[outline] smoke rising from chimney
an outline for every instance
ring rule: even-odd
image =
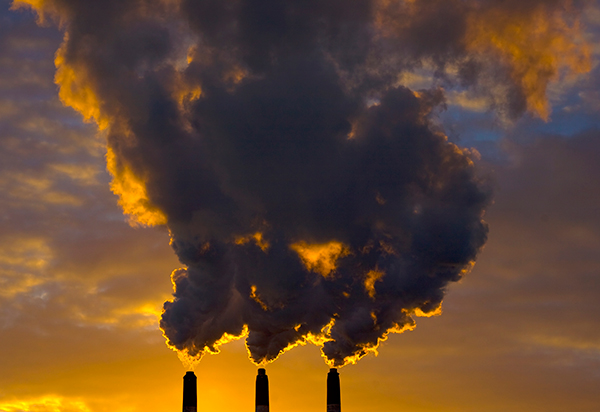
[[[582,2],[561,0],[510,0],[499,3],[482,0],[324,0],[292,1],[268,0],[45,0],[15,0],[15,6],[28,5],[38,11],[41,20],[56,20],[67,34],[55,60],[61,100],[96,122],[107,138],[107,166],[113,177],[111,188],[133,224],[168,226],[172,246],[185,268],[173,271],[174,298],[165,303],[160,325],[169,346],[194,361],[232,339],[245,338],[252,362],[262,365],[298,344],[317,343],[330,366],[344,366],[375,350],[389,334],[415,328],[414,316],[439,314],[447,284],[459,280],[472,266],[488,235],[482,215],[490,202],[490,192],[477,176],[472,153],[449,142],[432,119],[445,103],[444,88],[414,91],[401,85],[402,76],[424,66],[439,74],[438,84],[459,85],[484,95],[503,116],[515,118],[526,111],[547,117],[546,86],[559,71],[587,71],[586,43],[571,44]]]

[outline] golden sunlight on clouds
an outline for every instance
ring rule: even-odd
[[[547,90],[549,82],[558,80],[562,74],[579,74],[587,72],[591,69],[590,46],[584,42],[582,30],[578,21],[569,22],[563,13],[555,12],[550,14],[542,7],[538,7],[532,16],[526,15],[506,14],[502,9],[491,9],[483,14],[475,13],[470,16],[467,35],[467,47],[473,51],[498,55],[509,66],[513,81],[521,86],[526,98],[528,110],[547,121],[550,114],[550,106],[547,99]]]
[[[0,297],[9,299],[21,294],[30,292],[35,287],[42,284],[46,281],[46,272],[54,257],[54,255],[46,240],[40,237],[26,237],[20,238],[8,237],[0,240]]]
[[[38,15],[38,21],[41,23],[45,22],[44,10],[48,5],[45,0],[13,0],[11,7],[12,10],[17,10],[21,8],[31,8],[37,11]]]
[[[442,306],[441,302],[438,306],[431,310],[426,312],[424,311],[420,308],[416,308],[414,311],[414,315],[420,317],[429,317],[440,316],[442,313]]]
[[[450,91],[447,95],[447,99],[449,104],[456,105],[466,110],[481,113],[489,110],[490,102],[486,98],[479,96],[474,95],[466,91]]]
[[[183,368],[166,345],[157,324],[170,293],[168,273],[180,264],[167,243],[167,229],[135,230],[126,224],[106,184],[104,136],[69,118],[70,109],[57,113],[58,98],[27,114],[42,97],[25,95],[0,98],[0,121],[13,128],[0,139],[3,156],[0,160],[0,222],[0,412],[164,412],[180,410]],[[534,163],[528,154],[505,152],[511,139],[507,132],[503,143],[498,143],[498,153],[508,156],[507,164],[495,164],[500,188],[490,218],[490,246],[485,250],[474,274],[453,287],[443,306],[434,299],[405,310],[406,325],[395,324],[381,338],[342,360],[347,367],[340,372],[345,412],[453,412],[596,411],[599,399],[600,341],[598,334],[598,284],[600,239],[597,218],[596,152],[585,147],[562,145],[551,156],[534,147],[549,163]],[[566,14],[546,14],[544,5],[530,16],[506,15],[499,10],[512,1],[480,2],[497,8],[488,11],[472,10],[464,45],[484,64],[493,61],[524,93],[528,112],[549,120],[553,87],[576,87],[561,77],[589,71],[589,47],[598,47],[598,38],[581,40],[583,28]],[[240,335],[225,334],[211,347],[193,348],[197,353],[176,351],[186,368],[195,369],[198,379],[198,412],[253,410],[256,365],[248,361],[247,326]],[[327,365],[323,361],[323,345],[337,333],[347,333],[336,312],[327,325],[286,346],[268,366],[272,411],[312,412],[325,410]],[[111,188],[132,226],[164,225],[168,217],[151,202],[145,175],[109,148],[106,159],[112,178]],[[54,57],[61,100],[107,133],[123,124],[101,100],[84,67],[68,65],[64,45]],[[285,243],[289,253],[327,287],[351,252],[350,241],[343,243],[332,237]],[[395,284],[394,272],[374,263],[361,269],[337,299],[360,296],[359,306],[377,298],[386,301],[384,283]],[[505,89],[500,83],[488,96],[484,88],[445,90],[446,102],[470,111],[466,126],[479,133],[477,122]],[[227,248],[246,247],[265,258],[275,241],[252,225],[226,235]],[[193,112],[193,104],[204,92],[181,72],[169,86],[173,102],[182,117]],[[251,298],[269,314],[278,312],[271,290],[255,279],[243,285],[244,299]],[[419,68],[399,76],[402,83],[414,88],[435,86],[434,66],[425,59]],[[56,4],[82,6],[88,1],[14,0],[14,7],[37,8],[39,20],[50,19]],[[383,5],[402,4],[407,16],[394,24],[411,24],[412,12],[446,0],[376,0]],[[365,310],[361,322],[383,329],[391,324],[377,310]],[[221,73],[233,87],[253,80],[240,67]],[[377,193],[374,201],[383,207],[394,207],[394,197]],[[416,317],[434,317],[406,336],[389,336],[414,329]],[[446,65],[448,77],[459,77],[459,62]],[[151,0],[142,2],[148,8],[181,0]],[[292,333],[305,331],[306,323],[287,323]],[[54,53],[62,37],[56,33],[46,58]],[[382,255],[401,253],[382,241]],[[380,23],[390,24],[395,15],[381,12]],[[24,14],[16,19],[30,20],[22,34],[34,26],[31,16]],[[597,100],[598,91],[590,87],[585,93]],[[573,180],[560,189],[560,180],[572,176]],[[441,179],[435,190],[450,187]],[[29,65],[15,58],[15,68]],[[563,138],[544,136],[542,140],[550,142]],[[117,7],[141,2],[114,2]],[[49,91],[57,92],[48,74]],[[0,89],[12,79],[4,75]],[[532,131],[515,127],[515,134]],[[52,29],[39,29],[43,38]],[[48,73],[55,71],[50,57]],[[572,153],[563,166],[559,160]],[[600,20],[597,8],[591,19]],[[460,0],[453,4],[475,4]],[[29,67],[20,76],[29,76]]]
[[[490,93],[501,101],[510,99],[508,87],[495,79],[498,68],[507,70],[511,81],[524,96],[527,111],[547,121],[551,112],[551,105],[548,99],[549,88],[554,83],[588,72],[592,69],[591,51],[595,46],[577,16],[576,6],[566,0],[562,7],[540,3],[524,8],[501,4],[486,6],[471,2],[457,2],[464,10],[466,21],[466,30],[461,40],[467,52],[486,68],[479,75]],[[402,39],[409,34],[414,22],[422,18],[427,22],[427,13],[434,9],[428,0],[377,0],[375,14],[375,26],[383,38]],[[432,87],[436,79],[435,72],[440,70],[435,61],[425,54],[416,71],[400,73],[399,83],[416,89]],[[480,113],[493,105],[481,99],[471,100],[462,92],[449,97],[449,102]],[[441,70],[451,77],[456,76],[454,62],[448,60]],[[595,8],[587,7],[587,14],[593,15]],[[501,65],[489,65],[490,61],[501,62]]]
[[[4,273],[25,274],[29,275],[39,273],[47,268],[50,264],[53,258],[53,252],[45,239],[41,237],[27,237],[17,238],[11,237],[2,239],[0,246],[0,266]],[[0,293],[4,293],[7,291],[3,289]]]
[[[47,204],[66,205],[76,207],[82,205],[82,201],[77,197],[67,193],[55,192],[50,192],[43,195],[42,200]]]
[[[100,171],[95,164],[82,164],[60,163],[55,163],[48,166],[51,171],[57,174],[66,176],[71,179],[81,184],[88,186],[99,184],[97,177]]]
[[[29,207],[33,206],[39,209],[45,209],[49,205],[60,205],[77,207],[83,205],[83,199],[72,194],[59,189],[55,179],[47,175],[40,177],[36,171],[29,172],[6,172],[0,175],[0,188],[11,194],[11,203],[26,203]]]
[[[248,334],[248,327],[244,326],[242,332],[238,335],[226,333],[210,347],[206,346],[203,348],[194,348],[196,353],[191,353],[188,351],[180,351],[173,347],[169,346],[169,348],[176,352],[180,360],[186,369],[195,369],[199,364],[205,354],[215,355],[221,353],[221,347],[229,343],[246,338]]]
[[[96,122],[100,130],[106,129],[109,125],[110,121],[101,111],[100,106],[100,102],[91,85],[93,83],[86,81],[83,69],[77,69],[69,65],[65,60],[67,33],[65,35],[65,41],[61,47],[56,53],[55,62],[56,69],[55,82],[59,87],[59,97],[66,106],[72,107],[82,115],[84,120],[88,122],[92,121]]]
[[[258,293],[257,292],[257,287],[254,285],[251,286],[250,298],[252,299],[259,304],[264,311],[266,311],[269,309],[267,305],[261,299]]]
[[[243,236],[239,236],[234,239],[234,243],[238,245],[242,245],[247,243],[251,241],[255,243],[263,252],[267,251],[270,245],[268,241],[264,239],[263,235],[260,231],[250,235]]]
[[[535,344],[555,349],[564,350],[569,350],[587,352],[595,354],[600,354],[600,343],[594,340],[576,339],[564,336],[550,336],[536,335],[530,340]]]
[[[305,346],[309,343],[318,347],[321,348],[321,356],[326,364],[328,361],[322,350],[323,346],[326,342],[331,341],[330,332],[331,329],[335,323],[335,319],[331,319],[329,323],[324,326],[318,334],[314,334],[309,332],[296,341],[289,344],[277,354],[277,356],[273,359],[263,361],[259,363],[252,361],[257,366],[265,366],[269,364],[273,364],[276,360],[280,359],[281,355],[301,346]],[[250,349],[246,346],[248,357],[251,361],[251,354]],[[302,325],[296,325],[295,330],[299,330]]]
[[[191,63],[192,59],[193,48],[188,50],[187,63],[182,63],[176,72],[173,85],[173,98],[178,104],[180,110],[183,112],[187,105],[199,99],[202,94],[202,87],[197,83],[188,83],[192,80],[186,78],[181,72]]]
[[[363,344],[361,350],[353,355],[344,358],[342,366],[355,365],[368,354],[372,354],[375,356],[379,355],[378,349],[382,343],[388,340],[390,334],[400,334],[405,332],[414,330],[416,327],[416,323],[412,321],[402,326],[403,325],[396,324],[384,333],[381,338],[378,338],[375,344]],[[334,361],[325,361],[331,367],[336,367]],[[371,313],[374,322],[376,322],[377,318],[375,313]]]
[[[385,274],[382,270],[374,269],[368,272],[364,281],[364,285],[365,289],[368,293],[369,296],[374,300],[376,292],[375,289],[375,283],[381,280]]]
[[[10,298],[22,293],[25,293],[44,282],[44,280],[35,275],[18,273],[7,273],[5,271],[4,275],[0,280],[0,297]]]
[[[106,157],[107,163],[107,168],[113,177],[111,184],[111,188],[112,192],[119,196],[119,204],[122,208],[125,214],[129,215],[129,221],[132,226],[136,225],[151,226],[162,225],[166,223],[166,216],[158,209],[150,204],[147,194],[144,182],[133,173],[126,165],[118,164],[115,154],[109,146]]]
[[[326,278],[331,275],[336,268],[336,260],[349,254],[348,247],[339,242],[334,241],[324,244],[309,244],[302,241],[290,245],[290,248],[296,252],[299,256],[306,268],[306,269],[320,274]]]
[[[162,306],[157,299],[157,302],[138,303],[134,302],[129,304],[117,305],[95,314],[89,310],[84,312],[81,308],[74,309],[71,314],[78,324],[83,325],[97,327],[111,327],[123,329],[146,329],[154,331],[159,318],[162,312]]]
[[[93,88],[93,83],[86,78],[85,69],[72,67],[65,59],[66,47],[68,36],[67,31],[63,44],[56,53],[55,60],[56,72],[54,81],[59,87],[59,97],[64,105],[72,107],[81,114],[86,122],[95,121],[99,130],[106,130],[113,121],[102,109],[100,100]],[[106,153],[107,167],[113,178],[111,189],[119,198],[119,204],[123,209],[124,213],[130,217],[129,222],[134,225],[152,226],[166,224],[166,217],[157,208],[150,204],[146,191],[145,182],[131,171],[129,167],[118,163],[115,155],[109,146]],[[68,204],[75,206],[81,205],[76,197],[63,193],[49,193],[44,198],[45,202]],[[71,167],[62,166],[56,170],[72,177],[76,175],[78,179],[88,183],[92,181],[94,172],[89,170],[82,174]],[[41,17],[45,6],[43,1],[16,1],[13,7],[22,7],[29,5],[37,10]],[[192,101],[199,98],[201,91],[198,87],[187,91],[181,91],[181,105],[184,101]]]

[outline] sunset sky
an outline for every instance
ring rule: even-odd
[[[285,60],[306,62],[305,43],[286,31],[269,55],[253,50],[253,42],[268,42],[262,32],[227,49],[229,32],[223,29],[202,43],[185,24],[212,27],[229,23],[212,17],[208,6],[188,21],[181,16],[194,11],[191,0],[143,0],[116,18],[97,0],[0,0],[0,412],[96,412],[177,411],[181,409],[182,377],[187,370],[158,328],[165,301],[173,300],[172,272],[188,265],[174,279],[193,277],[209,244],[198,239],[227,232],[232,248],[265,249],[276,243],[277,219],[296,221],[280,209],[264,214],[264,246],[252,231],[236,232],[225,214],[202,213],[182,203],[211,197],[218,208],[230,207],[218,194],[172,187],[196,188],[199,181],[180,178],[176,154],[186,153],[166,130],[177,130],[182,140],[206,133],[261,133],[261,120],[236,123],[259,112],[239,108],[258,95],[265,107],[282,106],[280,131],[307,124],[294,113],[287,119],[285,109],[293,107],[310,119],[321,118],[295,105],[294,92],[313,98],[303,85],[318,79],[315,96],[336,94],[327,77],[308,63],[298,69]],[[345,95],[314,107],[314,112],[349,119],[344,125],[321,123],[358,140],[398,113],[420,118],[405,120],[407,135],[424,125],[425,137],[443,148],[454,147],[438,141],[442,133],[459,148],[440,168],[439,184],[459,167],[470,177],[458,182],[482,197],[468,204],[476,221],[482,208],[490,231],[481,249],[474,228],[465,249],[479,251],[474,268],[468,273],[471,257],[452,265],[464,278],[445,284],[441,315],[430,295],[405,307],[417,322],[414,330],[393,334],[357,362],[340,368],[343,412],[597,412],[600,404],[600,50],[600,1],[538,0],[352,0],[348,12],[320,10],[344,17],[374,38],[380,48],[363,60],[361,41],[346,33],[323,46],[329,54],[315,59],[335,67],[339,82],[362,98],[363,107]],[[206,354],[196,366],[199,412],[253,410],[256,369],[241,338],[221,346],[219,355]],[[324,412],[327,366],[317,346],[306,342],[265,365],[269,377],[271,412]],[[226,168],[222,182],[244,213],[258,204],[277,205],[268,189],[237,193],[236,181],[248,174],[234,159],[214,166],[215,174]],[[313,238],[342,243],[346,232],[316,225],[305,230],[307,238],[287,237],[288,226],[280,226],[283,239],[301,239],[287,247],[319,282],[333,282],[334,272],[307,263],[299,249]],[[245,300],[264,308],[266,323],[284,302],[269,299],[269,278]],[[376,297],[385,295],[383,268],[372,267],[371,291],[365,279],[364,301],[379,310]],[[299,75],[297,90],[251,87],[276,76],[273,85],[286,84],[287,76],[269,68],[278,64]],[[270,164],[274,186],[297,180],[284,160]],[[394,187],[373,194],[371,209],[393,202]],[[164,323],[173,342],[186,324],[174,314]],[[153,122],[171,108],[187,120],[176,124]],[[297,182],[317,185],[322,176],[308,169]],[[169,45],[162,42],[150,20],[172,35]],[[341,245],[336,260],[349,259],[357,254]],[[300,213],[299,228],[319,221],[286,206]],[[372,21],[361,15],[362,3],[371,5]],[[323,203],[324,216],[336,216],[335,206]],[[215,159],[231,148],[224,144],[215,148]],[[172,106],[153,105],[159,97],[173,102]],[[288,46],[301,56],[296,61],[287,56]],[[253,146],[240,148],[240,164]],[[332,188],[345,178],[333,172]],[[138,119],[149,119],[147,127],[135,128]],[[188,298],[184,283],[176,298]],[[455,219],[442,208],[440,220]],[[154,16],[152,7],[165,11],[165,16]],[[235,330],[223,319],[222,330]],[[390,111],[376,116],[378,106]],[[267,163],[259,156],[253,166]],[[179,342],[188,351],[191,342]],[[119,37],[126,26],[128,38]]]

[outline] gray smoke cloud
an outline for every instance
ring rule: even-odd
[[[569,1],[472,1],[276,0],[104,0],[51,0],[36,8],[43,20],[55,19],[68,34],[57,58],[57,79],[63,100],[106,128],[113,187],[128,214],[156,213],[171,232],[172,246],[184,267],[173,272],[174,299],[165,303],[160,325],[169,346],[194,358],[217,350],[220,344],[245,332],[252,362],[272,361],[287,348],[307,340],[321,344],[328,363],[338,366],[355,361],[376,347],[388,334],[414,327],[412,315],[438,312],[448,283],[459,280],[473,264],[486,239],[488,229],[482,218],[491,193],[478,177],[469,152],[450,143],[431,119],[445,104],[443,88],[415,92],[401,85],[401,74],[428,65],[448,87],[457,83],[475,90],[502,83],[504,94],[489,103],[515,117],[528,110],[527,71],[516,71],[504,54],[479,47],[471,22],[499,14],[525,21],[531,16],[552,16]],[[141,188],[126,185],[128,179],[138,183],[144,192],[131,210],[127,198]]]

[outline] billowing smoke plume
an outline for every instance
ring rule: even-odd
[[[579,31],[575,15],[585,3],[559,0],[288,0],[23,0],[15,3],[34,6],[43,21],[56,20],[67,33],[56,59],[60,98],[104,129],[108,140],[107,166],[114,177],[112,187],[133,224],[168,225],[174,249],[185,268],[173,271],[174,299],[165,303],[160,325],[171,348],[196,358],[233,338],[245,336],[251,359],[258,363],[271,360],[296,344],[311,342],[321,345],[329,363],[338,366],[354,361],[373,350],[389,333],[414,328],[413,316],[439,313],[446,286],[469,271],[486,240],[487,228],[482,218],[491,196],[476,175],[470,152],[451,144],[432,122],[432,115],[444,105],[444,89],[413,91],[401,85],[403,77],[416,69],[429,68],[447,88],[457,84],[483,96],[503,117],[517,117],[526,111],[547,117],[546,86],[562,71],[578,72],[587,70],[586,45],[570,41]]]

